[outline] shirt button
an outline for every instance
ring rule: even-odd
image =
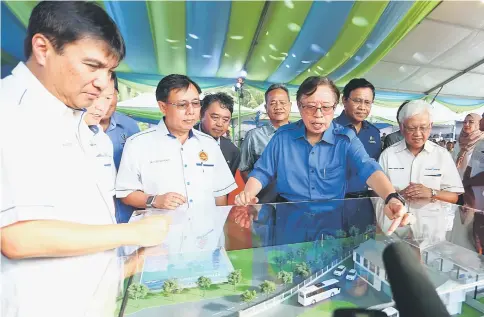
[[[190,182],[187,182],[187,185],[190,185]]]
[[[314,169],[311,169],[311,173],[314,173]]]
[[[184,166],[186,169],[187,165],[187,164],[185,164]]]
[[[194,201],[191,199],[188,201],[191,203]]]
[[[314,151],[310,153],[313,155],[314,153]]]
[[[315,187],[311,187],[312,190],[315,190]]]

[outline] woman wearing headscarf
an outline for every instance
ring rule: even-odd
[[[458,142],[454,150],[455,156],[455,160],[457,168],[462,179],[470,160],[471,156],[476,145],[480,140],[484,139],[484,132],[479,130],[479,124],[481,116],[475,113],[471,113],[465,117],[462,130],[459,137]]]

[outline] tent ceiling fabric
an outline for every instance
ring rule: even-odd
[[[374,83],[379,91],[407,92],[421,94],[482,59],[484,46],[484,4],[479,1],[469,2],[455,1],[284,1],[256,1],[97,1],[118,24],[127,44],[127,56],[118,69],[120,78],[129,84],[154,86],[162,76],[172,73],[186,74],[195,78],[204,88],[228,85],[246,69],[248,83],[262,89],[274,82],[284,82],[293,87],[299,84],[309,75],[327,75],[341,87],[352,78],[364,76]],[[23,60],[23,40],[29,15],[36,2],[2,1],[2,76],[18,62]],[[442,96],[473,97],[479,105],[484,95],[484,64],[448,84],[441,91]],[[217,18],[211,19],[204,18],[216,13]],[[458,97],[456,106],[463,106]]]

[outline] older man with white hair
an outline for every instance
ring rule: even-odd
[[[428,141],[432,127],[432,113],[430,104],[422,100],[416,100],[405,103],[399,113],[398,119],[404,139],[396,143],[384,150],[379,159],[379,163],[397,190],[407,199],[435,199],[452,203],[457,203],[458,195],[464,192],[461,179],[450,154],[446,149]]]

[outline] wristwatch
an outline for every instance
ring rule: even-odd
[[[405,199],[397,192],[395,192],[388,195],[385,200],[385,205],[389,203],[389,201],[393,198],[397,199],[401,201],[404,206],[405,204]]]
[[[431,198],[433,198],[437,195],[437,191],[435,189],[431,189]]]
[[[147,198],[146,204],[146,208],[155,208],[154,205],[153,206],[156,196],[157,195],[152,195]]]

